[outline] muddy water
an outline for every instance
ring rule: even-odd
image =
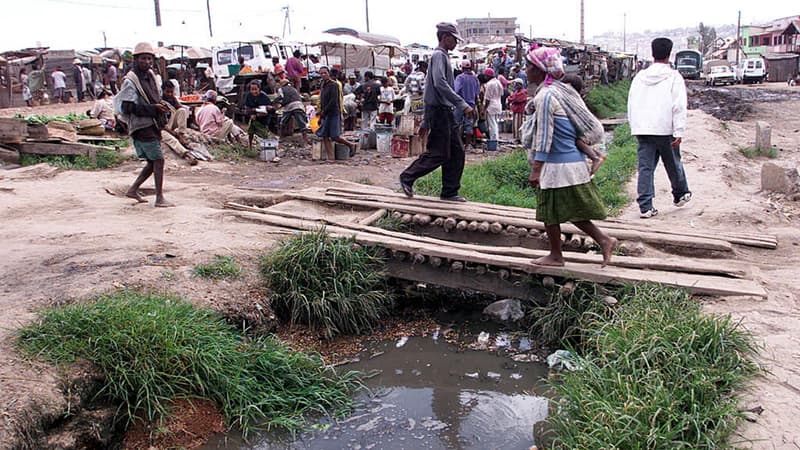
[[[350,416],[338,421],[324,421],[313,424],[311,430],[289,441],[286,436],[260,435],[246,444],[235,435],[209,443],[204,449],[364,449],[527,449],[534,444],[532,425],[547,416],[547,399],[541,395],[545,390],[541,381],[547,374],[546,366],[539,363],[517,363],[507,356],[497,356],[497,352],[469,350],[459,352],[454,346],[432,337],[413,337],[394,342],[380,342],[360,357],[360,361],[342,368],[378,373],[366,382],[372,392],[359,394],[356,408]],[[492,334],[489,343],[504,347],[510,339]]]

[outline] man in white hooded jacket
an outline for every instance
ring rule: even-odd
[[[687,95],[684,81],[678,72],[670,67],[669,58],[673,44],[668,38],[656,38],[651,44],[654,62],[649,68],[637,74],[631,85],[628,101],[628,117],[632,135],[636,136],[638,141],[638,201],[641,218],[651,218],[659,213],[653,205],[653,199],[655,195],[654,182],[654,171],[660,158],[663,162],[672,187],[673,204],[678,207],[684,206],[692,197],[681,160],[680,146],[686,127],[687,103]]]

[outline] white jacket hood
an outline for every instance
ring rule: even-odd
[[[628,101],[628,116],[632,135],[646,135],[682,137],[686,128],[687,100],[685,83],[681,75],[667,64],[657,63],[638,73],[631,84]]]

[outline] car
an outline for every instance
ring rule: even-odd
[[[725,65],[721,66],[712,67],[709,73],[706,77],[706,85],[715,86],[719,84],[731,84],[731,85],[735,83],[735,77],[734,73],[729,66]]]
[[[767,78],[766,61],[760,57],[753,57],[742,60],[736,70],[735,76],[736,81],[744,84],[749,83],[762,83]]]

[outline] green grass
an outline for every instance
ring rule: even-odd
[[[279,316],[291,323],[304,324],[321,331],[328,337],[343,334],[358,334],[373,330],[381,317],[387,314],[392,303],[392,298],[386,284],[382,260],[374,255],[372,251],[357,244],[351,239],[332,238],[322,229],[317,231],[298,234],[284,241],[270,253],[262,258],[262,273],[271,291],[272,307]]]
[[[466,166],[462,177],[460,194],[472,201],[535,209],[537,205],[536,191],[528,185],[530,167],[524,150],[518,149],[509,154],[479,163]],[[594,178],[603,199],[611,214],[617,213],[629,200],[625,192],[625,186],[637,167],[636,148],[636,140],[630,134],[630,127],[626,124],[616,128],[612,142],[608,146],[607,159]],[[441,190],[441,170],[436,171],[418,180],[413,187],[419,194],[438,196]]]
[[[630,80],[623,80],[605,86],[599,85],[591,89],[586,95],[584,99],[590,110],[598,117],[602,119],[610,118],[614,118],[627,111],[627,100],[631,82]]]
[[[620,300],[611,314],[591,314],[594,307],[580,308],[585,313],[576,315],[575,323],[582,329],[578,360],[583,370],[565,373],[550,383],[558,399],[553,415],[548,419],[556,438],[553,448],[613,448],[634,449],[657,448],[712,449],[729,447],[727,440],[741,419],[736,396],[760,370],[753,361],[756,350],[751,335],[728,316],[716,316],[702,313],[700,304],[683,291],[651,284],[620,288],[614,295]],[[576,289],[576,295],[593,297],[591,289]],[[564,338],[573,343],[574,333],[567,333]]]
[[[271,337],[247,340],[213,311],[198,308],[178,297],[128,291],[120,291],[100,296],[94,301],[49,309],[42,312],[38,321],[20,330],[18,342],[25,353],[59,364],[68,364],[78,359],[90,360],[102,373],[106,382],[98,395],[120,404],[120,412],[130,421],[138,414],[149,420],[156,420],[164,415],[171,399],[183,397],[199,397],[211,399],[220,405],[231,426],[239,427],[246,433],[254,429],[279,427],[294,430],[302,428],[308,414],[338,414],[351,406],[350,392],[360,385],[357,373],[337,374],[316,356],[292,351]]]
[[[376,222],[374,226],[390,231],[405,232],[410,230],[409,224],[403,223],[401,219],[393,217],[391,213],[387,213]]]
[[[216,255],[213,261],[209,263],[197,265],[193,270],[194,274],[201,277],[217,280],[229,278],[238,278],[241,274],[242,270],[235,258],[228,256]]]
[[[766,157],[772,159],[777,158],[778,154],[778,150],[774,147],[770,147],[769,149],[764,149],[753,147],[749,147],[737,146],[738,151],[744,156],[749,159],[752,159],[758,157]]]
[[[92,161],[88,156],[82,155],[42,155],[20,154],[20,164],[24,166],[42,163],[46,163],[56,167],[71,170],[96,170],[116,167],[122,164],[127,159],[119,151],[113,149],[109,150],[99,150],[96,154],[96,161]]]
[[[254,147],[252,149],[245,145],[232,144],[227,143],[215,145],[210,147],[210,151],[215,158],[218,159],[230,161],[242,161],[246,159],[255,159],[259,156],[259,152]]]

